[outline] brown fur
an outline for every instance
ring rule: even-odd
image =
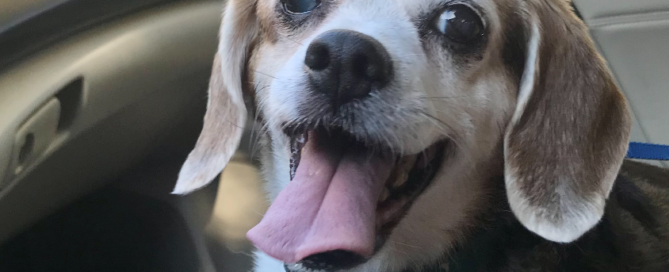
[[[597,205],[602,202],[601,212],[626,149],[631,122],[626,102],[601,58],[597,53],[584,25],[568,8],[565,2],[529,1],[529,8],[539,21],[541,33],[533,90],[521,117],[512,127],[508,135],[506,160],[509,167],[515,170],[521,195],[526,196],[529,206],[538,207],[542,210],[538,216],[558,225],[573,223],[564,218],[567,213],[588,212],[564,210],[568,207],[574,207],[576,202],[581,202],[585,205]]]

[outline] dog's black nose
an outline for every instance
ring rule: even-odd
[[[368,96],[372,89],[380,89],[390,82],[393,72],[392,62],[389,54],[382,44],[373,38],[358,32],[346,30],[334,30],[323,33],[310,44],[306,54],[305,63],[309,70],[309,78],[313,88],[317,91],[325,94],[331,99],[335,107],[348,102]]]

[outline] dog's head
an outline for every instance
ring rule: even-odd
[[[626,151],[630,122],[626,103],[583,26],[563,0],[228,0],[210,87],[210,97],[203,133],[181,172],[175,193],[187,193],[211,181],[224,167],[238,145],[246,118],[245,95],[254,99],[253,108],[263,128],[264,144],[262,160],[273,203],[263,221],[248,235],[261,250],[293,267],[330,270],[348,269],[352,266],[391,270],[437,259],[461,238],[487,204],[491,177],[504,174],[508,200],[515,215],[526,228],[552,242],[572,242],[594,226],[602,218],[605,202]]]

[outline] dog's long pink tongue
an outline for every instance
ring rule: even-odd
[[[247,236],[255,246],[267,254],[286,263],[295,263],[311,255],[334,250],[345,250],[368,258],[374,251],[376,228],[375,224],[376,204],[392,167],[389,160],[363,152],[358,149],[333,145],[328,147],[318,146],[315,140],[309,140],[303,150],[300,163],[294,178],[278,196],[258,225],[248,232]]]

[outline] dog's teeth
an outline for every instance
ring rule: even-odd
[[[290,149],[291,153],[290,162],[290,181],[294,178],[297,168],[300,162],[301,156],[302,151],[308,140],[308,133],[303,133],[296,136],[290,140]]]
[[[405,184],[407,182],[408,178],[408,172],[404,170],[402,170],[397,176],[394,183],[392,184],[392,188],[398,188]]]
[[[405,184],[408,180],[409,173],[413,167],[416,161],[417,156],[411,156],[401,160],[399,164],[397,166],[397,170],[394,182],[391,184],[391,188],[398,188]]]
[[[384,202],[388,199],[390,195],[390,191],[388,189],[384,189],[380,197],[378,202],[380,203]]]

